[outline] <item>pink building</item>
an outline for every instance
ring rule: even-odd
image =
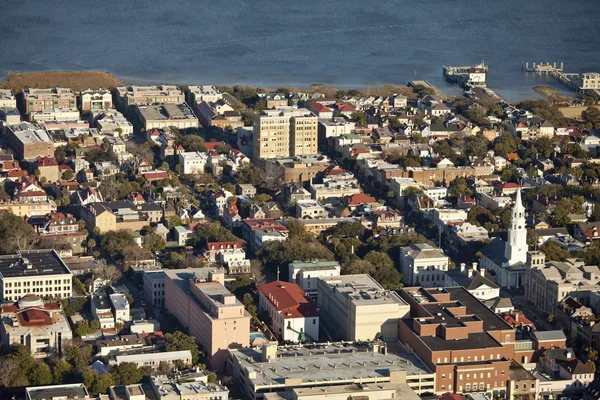
[[[187,328],[190,335],[195,337],[198,343],[210,358],[210,367],[217,370],[224,369],[227,356],[227,349],[234,348],[248,347],[250,340],[250,314],[246,312],[242,303],[230,292],[224,286],[224,270],[213,268],[198,268],[183,270],[165,270],[165,305],[168,311],[174,315],[183,326]]]

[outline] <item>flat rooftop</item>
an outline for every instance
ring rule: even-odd
[[[340,267],[340,265],[337,261],[319,260],[312,260],[308,261],[294,261],[288,265],[292,268],[300,269],[304,271],[309,271],[326,270],[335,269],[336,267]]]
[[[0,256],[0,277],[5,278],[10,278],[30,276],[51,275],[55,275],[62,274],[71,276],[71,272],[63,262],[62,260],[54,250],[34,250],[30,251],[24,251],[20,254],[8,255],[4,255]]]
[[[324,282],[345,296],[350,297],[352,302],[359,304],[391,304],[396,303],[400,305],[408,305],[396,292],[384,290],[370,275],[364,274],[358,274],[354,275],[345,275],[332,277],[320,278],[320,280]]]
[[[389,377],[389,371],[406,371],[407,377],[434,374],[415,354],[389,351],[385,354],[374,352],[366,345],[333,343],[299,346],[278,346],[277,358],[264,362],[260,361],[262,356],[262,348],[250,348],[234,350],[230,350],[231,354],[238,359],[241,366],[251,372],[256,372],[256,378],[251,379],[256,386],[285,385],[285,379],[302,379],[304,383],[346,380]]]
[[[296,388],[292,390],[299,399],[305,396],[315,396],[319,395],[330,396],[347,395],[347,398],[357,399],[362,397],[369,398],[369,393],[386,392],[390,392],[390,399],[422,400],[421,398],[411,387],[406,384],[397,384],[386,382],[377,383],[363,384],[356,384],[333,386],[327,387],[325,392],[323,387],[318,387]]]
[[[196,117],[189,106],[185,103],[174,104],[167,103],[163,104],[153,105],[138,106],[138,110],[145,120],[196,120]]]

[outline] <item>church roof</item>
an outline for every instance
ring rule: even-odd
[[[504,254],[506,242],[499,238],[496,238],[481,250],[482,254],[491,261],[498,266],[502,266],[504,264],[508,261]]]

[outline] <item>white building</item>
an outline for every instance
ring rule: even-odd
[[[115,327],[115,318],[112,311],[111,305],[107,296],[103,292],[96,295],[92,295],[90,303],[91,303],[91,311],[92,315],[95,319],[99,321],[101,329],[111,329]]]
[[[203,173],[208,162],[208,154],[204,153],[197,151],[199,152],[183,152],[179,154],[179,163],[182,167],[182,173],[184,174]]]
[[[62,309],[60,302],[52,303],[45,303],[39,296],[30,294],[22,297],[16,304],[6,304],[1,307],[0,338],[3,346],[7,348],[14,344],[21,344],[27,347],[34,358],[44,358],[62,352],[65,341],[72,339],[72,332],[68,321]]]
[[[227,268],[229,274],[248,273],[250,272],[250,260],[246,259],[246,255],[245,251],[241,248],[237,248],[233,249],[224,249],[220,251],[216,255],[216,261]]]
[[[527,244],[527,233],[525,217],[525,209],[522,203],[521,194],[521,190],[519,187],[513,210],[510,225],[508,232],[508,241],[505,242],[499,238],[494,239],[490,244],[482,249],[481,267],[490,272],[494,279],[501,287],[512,288],[520,288],[525,282],[525,264],[527,260],[528,245]]]
[[[41,297],[50,296],[57,298],[70,298],[72,294],[72,273],[55,250],[31,250],[12,255],[0,255],[0,302],[14,302],[29,294],[33,294]]]
[[[176,226],[172,229],[174,229],[175,235],[175,240],[179,246],[185,246],[189,244],[191,240],[194,232],[187,227],[185,226]]]
[[[124,294],[117,293],[109,295],[110,302],[111,302],[115,320],[116,323],[127,323],[130,319],[130,306],[129,302]]]
[[[321,320],[326,326],[333,339],[338,339],[356,341],[360,340],[369,341],[373,340],[378,336],[384,339],[396,340],[398,336],[399,320],[408,316],[410,312],[410,307],[396,292],[384,290],[371,276],[363,274],[343,275],[336,277],[319,278],[317,285],[317,302]]]
[[[259,294],[259,311],[266,311],[270,317],[272,330],[285,342],[298,342],[311,341],[318,342],[319,338],[319,316],[315,304],[307,297],[302,289],[297,284],[278,281],[258,286]]]
[[[433,247],[427,244],[415,244],[400,249],[400,263],[403,283],[407,286],[438,287],[443,287],[448,286],[449,281],[446,274],[448,270],[449,260],[447,256],[438,248]]]
[[[301,219],[306,218],[310,219],[321,218],[326,218],[329,216],[327,212],[321,203],[315,200],[298,200],[296,203],[296,218]]]
[[[80,92],[80,106],[82,112],[109,109],[113,108],[112,99],[112,95],[109,89],[87,89]]]
[[[159,366],[163,363],[169,366],[173,366],[177,361],[181,361],[185,365],[192,365],[192,358],[190,350],[184,350],[182,351],[176,351],[153,353],[149,353],[125,355],[117,355],[112,365],[118,365],[122,363],[134,363],[139,368],[148,366],[154,371],[158,370]]]
[[[119,111],[112,109],[100,111],[94,121],[94,125],[103,135],[120,136],[123,138],[127,138],[133,134],[133,126]]]
[[[217,102],[223,98],[223,94],[214,86],[206,86],[208,85],[200,86],[196,85],[188,86],[188,92],[189,96],[190,104],[194,105],[202,102],[211,103]]]
[[[15,96],[13,91],[11,90],[4,89],[0,89],[0,108],[9,108],[13,109],[17,107]]]
[[[296,284],[300,286],[302,290],[310,296],[316,299],[317,291],[317,282],[319,278],[324,278],[340,276],[341,268],[338,261],[316,260],[300,261],[294,261],[288,265],[288,281]]]

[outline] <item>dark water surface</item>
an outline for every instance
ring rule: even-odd
[[[600,3],[596,0],[390,0],[386,1],[340,0],[221,0],[105,1],[67,0],[0,0],[0,73],[12,71],[65,70],[105,70],[130,83],[159,82],[213,84],[245,84],[269,86],[292,85],[306,87],[315,82],[346,88],[381,83],[405,84],[412,79],[426,79],[451,93],[453,89],[444,83],[441,73],[442,65],[474,64],[483,61],[491,67],[487,85],[511,100],[535,96],[531,86],[544,83],[562,89],[558,83],[544,81],[521,72],[521,61],[563,61],[568,72],[600,71]]]

